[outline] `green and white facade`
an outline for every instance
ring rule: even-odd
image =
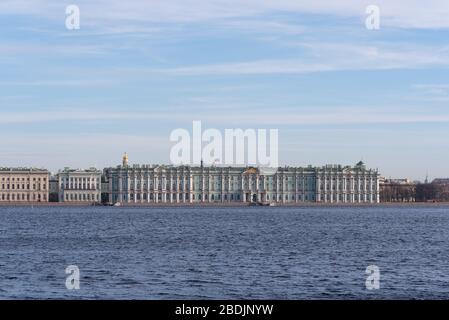
[[[379,203],[379,174],[377,170],[366,169],[365,165],[361,162],[354,166],[348,166],[330,165],[322,167],[282,167],[272,171],[251,167],[225,167],[142,165],[129,166],[125,158],[123,165],[105,169],[104,173],[108,186],[109,202],[129,204],[158,203],[215,203],[254,202],[288,204],[307,202],[334,203]]]

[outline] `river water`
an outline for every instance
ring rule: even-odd
[[[0,299],[449,299],[449,206],[391,206],[331,207],[321,206],[287,207],[8,207],[0,206]],[[66,267],[76,265],[80,272],[80,290],[67,290],[66,285]],[[368,290],[366,286],[366,267],[376,265],[380,271],[379,289]]]

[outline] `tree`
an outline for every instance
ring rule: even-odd
[[[437,187],[435,184],[429,183],[421,183],[417,185],[416,190],[416,201],[420,202],[437,201]]]

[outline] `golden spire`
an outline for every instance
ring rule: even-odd
[[[128,162],[129,160],[128,155],[125,151],[123,158],[123,162],[122,160],[123,167],[128,167]]]

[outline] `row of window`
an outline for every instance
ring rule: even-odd
[[[255,181],[258,179],[255,177],[242,177],[241,175],[235,176],[224,176],[224,179],[221,175],[217,176],[209,176],[205,175],[204,177],[197,175],[191,177],[187,177],[184,179],[176,177],[172,179],[170,176],[156,177],[152,176],[148,177],[147,176],[137,177],[122,177],[122,181],[126,182],[129,180],[132,184],[136,181],[148,181],[152,182],[155,181],[170,182],[175,183],[179,181],[181,183],[185,182],[188,183],[191,178],[194,182],[205,181],[212,181],[212,182],[225,180],[223,181],[228,182],[237,182],[241,183],[243,181],[249,182],[250,181]],[[294,182],[296,177],[290,176],[286,177],[266,176],[260,176],[257,178],[261,181],[276,182]],[[376,176],[364,176],[360,177],[356,176],[346,177],[348,176],[338,177],[338,181],[347,180],[348,184],[350,181],[362,181],[377,180]],[[324,181],[328,181],[329,183],[333,181],[337,181],[337,177],[319,178],[311,177],[303,177],[297,176],[295,181],[303,181],[313,183],[318,179],[323,182]],[[121,177],[115,177],[112,179],[118,179]]]
[[[189,193],[173,194],[170,198],[170,194],[151,194],[137,194],[123,195],[123,201],[152,201],[156,199],[159,201],[165,200],[172,201],[189,201]],[[255,198],[256,200],[267,201],[309,201],[315,201],[315,194],[303,194],[299,195],[289,194],[283,195],[268,194],[262,195],[262,199]],[[322,201],[342,201],[346,200],[347,202],[354,201],[374,201],[377,199],[377,195],[357,195],[359,194],[351,195],[344,195],[340,194],[338,195],[326,195],[328,196],[321,195],[318,199]],[[192,201],[203,201],[201,200],[210,201],[221,201],[222,199],[222,194],[210,194],[210,199],[208,194],[203,195],[199,194],[192,194]],[[226,193],[223,197],[223,201],[238,201],[243,200],[240,194],[233,194],[227,195]],[[253,200],[250,194],[246,194],[245,201],[251,201]],[[118,202],[118,196],[114,194],[113,199]]]
[[[284,182],[267,179],[269,181],[264,181],[260,180],[258,184],[259,188],[274,191],[276,188],[293,191],[295,187],[301,188],[316,187],[316,182],[312,180],[299,181],[295,185],[294,181],[289,180]],[[223,184],[226,186],[230,185],[231,190],[239,190],[242,185],[242,181],[230,183],[228,182],[216,181],[212,179],[208,180],[205,180],[202,185],[198,179],[194,179],[192,186],[192,190],[200,190],[200,186],[204,185],[207,188],[211,190],[220,190]],[[140,189],[143,185],[143,189],[147,189],[148,183],[146,182],[131,180],[129,184],[125,178],[122,182],[122,189],[126,190],[129,189]],[[351,180],[347,179],[346,184],[356,189],[360,186],[364,189],[365,184],[374,188],[378,185],[371,180],[367,180],[359,183],[358,180]],[[189,188],[189,183],[177,182],[176,180],[171,182],[172,189],[175,190],[180,189],[180,190]],[[155,182],[156,189],[166,189],[169,184],[164,179]],[[246,180],[243,180],[243,188],[248,190],[249,186],[256,187],[257,183],[255,180],[250,181]],[[329,183],[321,182],[319,186],[323,190],[326,184],[328,187],[331,185],[336,189],[336,183],[331,184],[331,181],[327,182]],[[113,180],[113,188],[116,190],[118,186],[118,180]],[[340,181],[339,188],[343,190],[343,181]],[[149,182],[150,189],[153,189],[153,181]]]
[[[123,195],[123,201],[132,201],[136,200],[139,201],[141,200],[146,201],[150,200],[151,201],[156,199],[161,202],[164,199],[170,199],[170,195],[168,193],[168,197],[164,197],[164,195],[159,193],[155,195],[151,193],[149,194],[130,194],[129,197],[127,195]],[[189,200],[189,194],[187,193],[185,194],[173,194],[173,201]],[[241,198],[240,194],[223,195],[223,200],[235,200],[239,201]],[[192,194],[192,200],[202,200],[202,195],[198,195]],[[221,195],[211,195],[211,200],[221,200]],[[118,196],[114,194],[113,198],[118,202]],[[208,195],[204,195],[204,200],[208,200]]]
[[[1,186],[1,190],[30,190],[30,184],[3,184],[2,182]],[[32,186],[32,190],[37,190],[36,187],[36,185],[39,190],[46,190],[47,186],[46,184],[33,184]]]
[[[96,190],[100,189],[100,188],[99,184],[81,184],[65,183],[67,184],[62,183],[61,185],[61,189],[65,189],[88,190]]]
[[[96,184],[100,182],[100,178],[77,178],[71,177],[69,178],[62,178],[61,177],[60,182],[65,184],[68,183],[94,183]]]
[[[338,195],[321,195],[320,197],[321,201],[336,201],[336,200],[340,201],[344,201],[344,199],[349,202],[352,201],[352,195],[354,197],[353,201],[357,202],[360,201],[374,201],[377,199],[377,195],[371,194],[365,195],[361,195],[357,194],[351,195],[347,194],[346,197],[344,195],[340,194]]]
[[[1,180],[3,182],[10,182],[10,181],[14,182],[18,182],[22,181],[22,182],[26,181],[30,181],[30,178],[28,177],[25,179],[24,177],[20,178],[12,177],[13,178],[7,177],[2,177]],[[33,178],[32,181],[36,181],[41,182],[41,181],[46,182],[47,180],[47,178]]]
[[[187,185],[185,189],[181,186],[173,185],[170,190],[169,186],[159,185],[155,188],[151,184],[149,190],[155,190],[160,189],[169,191],[196,191],[201,190],[200,185],[196,183],[192,185],[192,189],[190,190]],[[340,185],[338,186],[338,190],[345,191],[377,191],[377,185],[360,185],[355,184],[352,188],[349,186]],[[258,189],[260,191],[288,191],[293,192],[296,190],[295,186],[291,185],[283,186],[274,186],[268,184],[264,186],[260,185]],[[243,189],[240,185],[230,185],[230,189],[227,185],[223,190],[227,192],[227,191],[256,190],[256,186],[252,185],[251,187],[244,183]],[[131,186],[123,185],[121,190],[130,190],[131,192],[141,190],[148,190],[146,183],[142,187],[139,183],[135,186]],[[302,191],[303,189],[307,191],[315,191],[315,185],[298,185],[297,190]],[[215,191],[222,191],[222,186],[218,184],[214,185],[205,186],[204,190]],[[320,185],[320,190],[330,190],[330,186],[326,189],[324,185]],[[113,185],[113,190],[118,191],[117,185]],[[333,184],[332,190],[337,190],[337,186]]]
[[[339,186],[338,184],[338,190],[336,185],[329,186],[329,184],[326,189],[325,186],[321,185],[320,188],[321,191],[327,190],[325,191],[336,190],[349,191],[353,190],[368,191],[377,191],[377,185],[357,185],[357,184],[352,187],[350,186],[344,186],[340,184]]]
[[[99,195],[97,194],[89,194],[81,193],[83,194],[71,193],[66,193],[64,199],[66,201],[99,201]]]
[[[28,193],[26,194],[22,193],[14,194],[6,193],[8,194],[1,194],[0,198],[2,202],[3,201],[47,201],[47,195],[45,194],[32,194]]]

